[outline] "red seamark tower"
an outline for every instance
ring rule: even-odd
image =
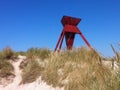
[[[58,48],[59,45],[59,51],[61,49],[64,37],[65,37],[67,49],[70,50],[72,49],[74,41],[75,35],[75,34],[79,34],[85,42],[86,43],[88,47],[92,49],[91,45],[89,43],[82,33],[77,26],[78,24],[81,20],[80,18],[76,18],[68,16],[63,16],[62,21],[61,19],[62,26],[63,24],[63,29],[60,36],[54,51],[56,51]]]

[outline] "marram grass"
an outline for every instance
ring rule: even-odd
[[[41,79],[45,81],[48,84],[53,86],[54,87],[64,87],[65,90],[120,90],[120,69],[114,70],[114,69],[104,65],[102,62],[104,60],[110,60],[114,65],[114,62],[117,62],[117,65],[120,66],[120,55],[119,51],[116,51],[113,46],[111,46],[115,55],[114,57],[108,58],[103,57],[98,53],[96,51],[90,50],[87,48],[83,47],[75,49],[69,51],[69,50],[54,53],[51,51],[47,49],[32,48],[27,51],[22,53],[27,56],[27,58],[28,62],[24,65],[23,66],[21,76],[22,74],[22,79],[21,84],[29,83],[33,82],[38,79],[37,78],[41,77]],[[14,73],[14,69],[12,65],[9,61],[13,56],[16,56],[16,53],[10,48],[6,48],[1,51],[0,52],[0,77],[6,77],[9,75],[15,74]]]
[[[40,58],[38,57],[34,57],[33,61],[28,62],[29,65],[25,68],[23,68],[22,77],[23,77],[22,79],[23,83],[29,83],[37,79],[36,77],[37,77],[41,76],[42,80],[43,80],[48,84],[53,86],[54,87],[64,87],[65,90],[119,90],[120,88],[120,70],[117,71],[117,72],[101,63],[103,59],[108,59],[101,56],[96,52],[92,50],[90,50],[84,47],[78,49],[74,49],[70,51],[62,51],[58,53],[52,53],[51,51],[48,53],[41,54],[40,56],[46,54],[47,56],[43,58],[45,59],[44,60],[40,59],[36,61],[39,63],[33,63],[36,64],[32,66],[32,62],[35,62],[35,59],[38,58],[36,59]],[[36,56],[39,56],[39,53],[35,52],[33,53],[36,53]],[[45,65],[40,64],[41,62]],[[35,51],[40,51],[36,49]],[[112,59],[112,60],[115,59],[117,58],[113,58]],[[119,62],[117,62],[118,64],[119,66]],[[50,57],[47,57],[48,55]],[[32,78],[32,80],[29,79]],[[118,56],[116,57],[119,58]]]
[[[0,78],[7,78],[12,75],[12,76],[16,76],[14,74],[14,68],[12,64],[10,63],[10,59],[14,58],[12,57],[15,56],[15,52],[9,47],[6,47],[8,48],[4,48],[1,52],[0,50]]]

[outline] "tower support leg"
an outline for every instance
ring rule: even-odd
[[[63,31],[60,43],[59,50],[61,49],[64,37],[65,33],[64,31]]]
[[[64,37],[64,33],[65,35],[64,31],[63,31],[60,36],[56,46],[54,50],[55,53],[56,49],[57,51],[58,45],[60,50],[63,42]],[[60,45],[60,46],[59,47],[59,45]]]
[[[82,38],[89,48],[93,49],[89,42],[87,40],[82,33],[79,33],[79,34]]]

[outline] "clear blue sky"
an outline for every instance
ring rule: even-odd
[[[60,21],[63,15],[73,16],[75,17],[82,18],[81,24],[80,22],[78,26],[80,28],[82,32],[85,36],[92,46],[104,55],[109,56],[109,55],[113,55],[113,53],[111,49],[110,44],[113,44],[115,47],[120,41],[120,0],[0,0],[0,49],[1,51],[4,47],[9,46],[18,51],[24,50],[24,51],[31,47],[38,47],[42,48],[46,47],[53,50],[54,49],[62,29],[62,25]],[[76,47],[85,45],[84,41],[78,36],[80,35],[76,35],[76,37],[74,45]],[[65,43],[64,42],[63,47],[64,48],[65,47]]]

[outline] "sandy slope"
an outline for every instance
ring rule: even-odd
[[[34,82],[29,84],[21,85],[19,87],[19,84],[21,80],[21,74],[20,76],[21,72],[19,68],[20,63],[24,60],[23,58],[25,57],[20,56],[18,61],[13,63],[14,69],[15,69],[15,73],[16,77],[15,77],[13,82],[5,87],[1,86],[0,85],[0,90],[62,90],[64,89],[54,88],[46,84],[45,82],[41,81],[41,79],[40,78]]]

